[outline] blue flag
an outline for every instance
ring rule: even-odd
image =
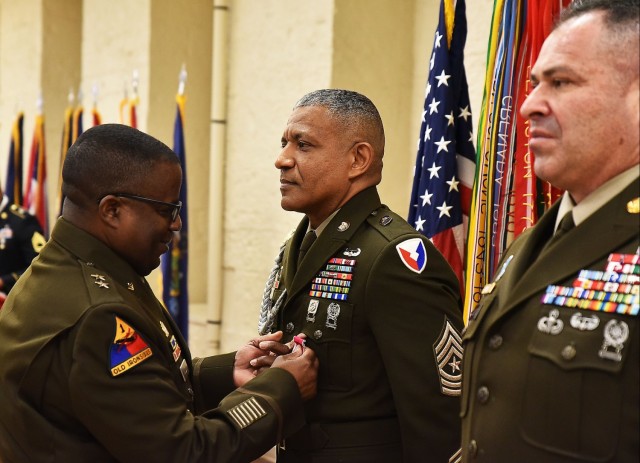
[[[180,196],[183,206],[180,213],[182,228],[180,232],[175,232],[167,253],[162,256],[161,265],[163,288],[162,292],[163,302],[178,326],[184,338],[188,341],[188,238],[187,201],[187,185],[184,131],[184,115],[185,97],[181,93],[177,97],[177,109],[174,127],[174,144],[173,149],[180,161],[183,176]]]

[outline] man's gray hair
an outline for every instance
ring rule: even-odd
[[[376,107],[369,98],[357,92],[343,89],[321,89],[309,93],[304,96],[295,104],[293,109],[304,107],[318,106],[326,108],[332,117],[339,121],[345,128],[361,135],[367,135],[368,139],[358,141],[367,141],[374,147],[377,155],[381,158],[384,152],[385,137],[383,123],[379,113]]]

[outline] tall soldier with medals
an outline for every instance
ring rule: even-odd
[[[462,325],[459,286],[453,271],[431,242],[381,202],[376,187],[381,179],[385,138],[381,118],[371,100],[355,92],[334,89],[311,92],[296,103],[282,137],[282,150],[274,163],[279,170],[282,209],[305,213],[305,217],[283,247],[265,289],[259,328],[261,334],[283,329],[287,342],[298,332],[306,333],[306,344],[316,350],[320,363],[317,397],[305,405],[306,427],[278,445],[278,462],[349,463],[446,462],[459,450],[460,336]]]

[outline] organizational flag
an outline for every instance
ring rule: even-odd
[[[73,112],[72,134],[71,143],[72,145],[78,137],[83,133],[83,122],[84,108],[79,100],[78,104]]]
[[[127,87],[125,83],[124,97],[121,101],[119,106],[120,114],[120,122],[123,124],[127,124],[133,128],[137,128],[137,106],[139,102],[138,90],[139,80],[139,75],[137,70],[133,70],[132,87],[133,90],[132,97],[128,97]]]
[[[22,205],[23,201],[23,128],[24,114],[20,111],[12,126],[10,148],[8,158],[8,163],[4,193],[9,199],[10,204]]]
[[[420,232],[427,236],[442,253],[451,265],[459,279],[461,290],[464,289],[463,273],[465,230],[469,212],[470,195],[475,167],[475,152],[472,133],[472,118],[463,59],[463,53],[467,31],[465,7],[465,0],[457,0],[455,7],[453,0],[441,0],[439,21],[436,32],[430,61],[415,168],[408,222]]]
[[[44,116],[40,111],[36,117],[28,171],[28,176],[25,195],[23,205],[29,212],[37,218],[44,232],[45,237],[48,237],[48,213],[46,187],[46,158],[44,128]]]
[[[120,122],[134,128],[137,128],[137,111],[138,97],[132,97],[130,98],[126,96],[121,100],[120,105]]]
[[[537,180],[533,169],[533,153],[528,151],[527,122],[519,114],[520,107],[529,92],[529,72],[536,59],[544,39],[550,31],[553,20],[570,0],[496,0],[490,32],[483,103],[478,126],[478,157],[472,199],[467,247],[469,257],[466,262],[465,321],[478,304],[483,287],[492,280],[499,261],[511,241],[523,231],[533,225],[541,213],[560,196],[560,192]]]
[[[188,234],[187,199],[187,183],[184,132],[184,119],[185,97],[180,91],[176,97],[177,107],[174,129],[174,138],[173,149],[180,161],[183,175],[180,199],[183,205],[180,214],[182,229],[178,232],[174,232],[173,239],[169,246],[169,250],[161,257],[162,285],[162,295],[164,304],[174,319],[185,339],[188,339]]]
[[[73,92],[69,92],[68,105],[65,111],[64,116],[63,131],[60,152],[60,165],[58,183],[58,215],[62,215],[62,210],[64,199],[61,192],[62,184],[62,168],[69,148],[83,132],[83,114],[84,110],[81,102],[82,98],[82,94],[78,91],[78,103],[74,108],[74,99]]]
[[[61,192],[62,182],[62,169],[67,152],[73,142],[74,109],[73,104],[74,99],[73,92],[69,92],[68,103],[64,113],[63,130],[60,148],[60,164],[58,182],[58,216],[62,215],[62,207],[64,199]]]
[[[92,120],[93,126],[101,125],[102,121],[102,117],[99,111],[95,105],[92,109]]]

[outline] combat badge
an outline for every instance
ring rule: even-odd
[[[401,260],[406,267],[412,271],[419,274],[423,271],[426,266],[427,258],[426,248],[425,248],[424,243],[421,238],[410,238],[395,246],[396,248]]]
[[[598,353],[601,358],[620,362],[622,358],[621,352],[624,346],[624,342],[628,339],[629,333],[629,328],[626,322],[613,319],[609,321],[604,328],[604,339],[602,347]]]
[[[362,249],[358,248],[353,249],[347,248],[343,251],[343,255],[349,257],[356,257],[360,255],[361,254],[361,250]]]
[[[543,333],[554,335],[556,335],[562,332],[564,326],[564,322],[559,319],[559,311],[556,309],[552,309],[547,316],[540,318],[537,325],[538,330]]]
[[[441,334],[433,347],[434,353],[439,375],[441,391],[444,395],[451,396],[460,396],[461,392],[461,382],[462,378],[461,363],[463,352],[462,342],[460,335],[450,322],[446,317]]]
[[[596,329],[599,325],[600,319],[594,314],[588,316],[584,315],[580,312],[576,312],[571,316],[570,321],[570,326],[581,331],[592,331]]]
[[[110,370],[113,377],[117,376],[145,361],[152,356],[152,351],[144,339],[129,325],[117,316],[115,318],[116,331],[113,342],[110,348]]]

